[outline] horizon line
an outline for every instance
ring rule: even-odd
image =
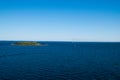
[[[69,40],[0,40],[1,41],[34,41],[41,42],[39,41],[43,42],[45,41],[48,42],[111,42],[120,43],[120,41],[77,41],[73,40],[75,41]]]

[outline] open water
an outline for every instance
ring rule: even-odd
[[[95,42],[42,42],[40,43],[47,44],[49,45],[47,46],[14,46],[10,44],[15,43],[12,41],[0,41],[0,80],[120,80],[120,43],[100,42],[99,43]]]

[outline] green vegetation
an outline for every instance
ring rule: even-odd
[[[17,42],[12,45],[24,46],[41,46],[41,44],[37,42],[30,42],[27,41],[23,42]]]

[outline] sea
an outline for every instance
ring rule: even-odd
[[[120,80],[120,42],[58,42],[42,41],[39,43],[44,44],[48,44],[45,46],[20,46],[10,45],[12,44],[16,42],[17,41],[0,41],[0,80]]]

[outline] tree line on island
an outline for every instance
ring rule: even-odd
[[[11,45],[23,46],[42,46],[44,45],[38,42],[26,41],[22,41],[24,42],[16,42]]]

